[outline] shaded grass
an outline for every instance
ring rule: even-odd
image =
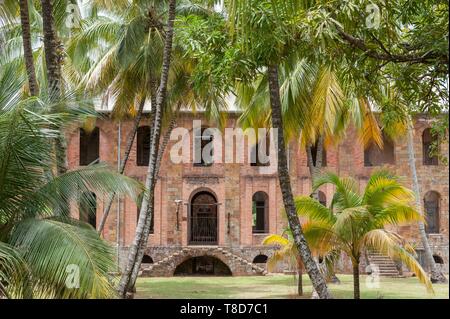
[[[296,294],[297,289],[296,278],[290,275],[269,275],[267,276],[232,277],[179,277],[157,278],[139,278],[137,284],[137,291],[136,298],[185,299],[242,299],[251,298],[255,299],[264,298],[284,299],[299,298]],[[366,284],[366,276],[361,276],[361,298],[374,299],[380,298],[391,299],[420,299],[449,298],[449,285],[434,285],[435,295],[427,293],[426,288],[418,282],[417,278],[381,278],[378,288]],[[335,299],[344,299],[353,298],[353,283],[351,275],[339,275],[342,284],[328,284]],[[308,276],[304,275],[303,277],[305,296],[302,298],[310,298],[312,287]]]

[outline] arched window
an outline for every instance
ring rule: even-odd
[[[318,193],[318,199],[321,205],[322,204],[323,206],[327,206],[326,196],[324,192],[320,191]]]
[[[97,126],[92,132],[88,132],[81,128],[80,127],[79,159],[79,165],[82,166],[88,165],[99,160],[99,146],[100,134],[99,129]]]
[[[391,139],[389,138],[383,133],[383,148],[381,149],[374,143],[368,146],[364,151],[364,165],[367,167],[376,166],[380,166],[386,164],[395,164],[394,145]]]
[[[316,141],[316,142],[311,148],[311,154],[314,167],[315,166],[316,166],[317,157],[318,147],[318,141]],[[326,167],[327,165],[327,154],[326,150],[324,146],[322,146],[322,167]],[[309,166],[309,161],[307,164],[308,168]]]
[[[258,192],[253,195],[252,221],[253,219],[253,233],[268,233],[268,195],[264,192]]]
[[[89,224],[93,227],[96,228],[96,212],[97,208],[96,197],[95,193],[89,192],[85,192],[80,195],[79,209],[79,220],[85,222]]]
[[[149,162],[150,152],[150,127],[148,126],[142,126],[138,128],[137,133],[137,152],[136,156],[137,162],[137,166],[148,166]]]
[[[148,255],[144,255],[142,259],[142,264],[150,264],[154,263],[153,259],[149,256]]]
[[[440,195],[434,191],[430,191],[425,194],[424,201],[424,207],[426,215],[426,223],[425,227],[426,233],[439,233],[439,216],[440,204],[439,206],[440,199]]]
[[[253,259],[253,263],[267,263],[268,257],[266,255],[260,254],[261,255],[258,255]]]
[[[213,134],[205,130],[209,129],[206,127],[202,127],[201,130],[195,130],[194,141],[194,166],[208,166],[212,165],[213,161],[213,149],[210,150],[212,151],[207,153],[206,159],[203,153],[205,148],[208,144],[213,142]]]
[[[438,158],[436,154],[432,154],[432,150],[433,142],[435,142],[435,137],[434,137],[430,128],[428,128],[423,131],[422,138],[422,145],[423,161],[423,165],[438,165]]]

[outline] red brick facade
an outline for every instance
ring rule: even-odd
[[[286,224],[282,211],[283,205],[276,174],[261,174],[257,167],[250,166],[246,160],[243,164],[214,164],[208,167],[197,167],[192,164],[172,164],[168,153],[175,141],[169,143],[165,152],[155,192],[156,209],[154,219],[154,232],[150,236],[148,253],[156,263],[171,252],[189,245],[189,226],[188,206],[193,196],[200,191],[209,191],[217,200],[218,246],[227,248],[249,260],[260,254],[270,254],[270,250],[261,246],[261,239],[267,234],[252,234],[252,196],[260,190],[268,194],[268,233],[280,233]],[[421,139],[423,130],[429,126],[429,121],[419,118],[415,126],[415,140],[416,164],[423,194],[433,190],[440,194],[439,213],[439,234],[429,234],[434,251],[444,262],[443,268],[448,272],[449,172],[447,165],[427,166],[423,165]],[[356,133],[353,129],[349,129],[345,139],[340,145],[327,148],[327,165],[325,169],[333,171],[343,176],[353,176],[363,188],[371,173],[377,167],[364,167],[364,148],[358,141]],[[133,241],[137,219],[137,208],[135,203],[127,198],[121,198],[119,202],[114,203],[104,231],[104,238],[118,245],[122,264],[127,246]],[[98,120],[97,125],[100,130],[100,160],[117,168],[119,147],[123,156],[126,140],[132,126],[132,121],[117,123],[107,120]],[[311,184],[305,151],[300,149],[293,140],[289,149],[289,167],[294,195],[309,194],[311,190]],[[394,142],[395,165],[387,166],[396,174],[403,177],[405,185],[411,187],[411,180],[406,143],[403,138]],[[70,168],[76,168],[79,164],[79,129],[75,129],[68,133],[68,154]],[[126,169],[126,175],[145,181],[147,167],[136,165],[136,139]],[[418,242],[417,229],[416,225],[404,225],[397,230],[404,236]],[[177,126],[192,129],[192,119],[198,119],[200,115],[195,116],[185,113],[178,119]],[[97,223],[100,219],[103,209],[104,199],[99,198],[97,205]],[[322,189],[328,203],[332,197],[333,190],[330,186]],[[230,114],[227,127],[236,127],[236,115]],[[182,200],[179,211],[179,230],[177,230],[177,207],[176,200]],[[448,157],[448,144],[439,146],[443,155]],[[148,119],[142,119],[142,125],[148,125]],[[121,135],[120,147],[117,141]]]

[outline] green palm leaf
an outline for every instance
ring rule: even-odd
[[[108,272],[114,271],[113,250],[105,241],[101,240],[96,232],[88,228],[82,228],[53,219],[44,219],[38,220],[33,218],[24,220],[16,225],[12,232],[10,241],[11,245],[20,249],[23,259],[27,262],[41,297],[62,298],[101,298],[114,296],[114,289],[109,279]],[[70,270],[74,271],[72,280]]]

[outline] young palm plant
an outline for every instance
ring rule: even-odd
[[[115,292],[113,280],[107,273],[114,270],[114,255],[112,247],[102,240],[91,226],[71,218],[66,209],[67,202],[72,205],[78,202],[80,194],[94,192],[100,196],[113,192],[131,196],[136,199],[143,188],[139,183],[131,179],[117,174],[104,165],[94,165],[55,176],[53,145],[48,142],[59,134],[58,128],[67,120],[74,120],[72,115],[60,113],[45,114],[42,104],[36,107],[36,98],[21,101],[17,94],[12,94],[10,99],[1,101],[0,110],[0,295],[9,298],[100,298],[113,297]],[[1,95],[11,89],[0,85]],[[2,74],[0,74],[0,84],[5,84]]]
[[[309,236],[311,246],[320,247],[320,251],[329,251],[323,255],[332,265],[337,256],[336,251],[344,252],[351,260],[353,270],[354,286],[354,299],[360,299],[359,271],[361,254],[362,250],[377,251],[394,259],[400,260],[413,272],[429,291],[433,291],[429,278],[415,258],[415,250],[401,236],[392,231],[386,229],[387,226],[396,226],[403,223],[422,221],[423,218],[414,205],[414,193],[400,184],[398,178],[383,169],[372,174],[363,192],[359,192],[357,182],[351,177],[339,177],[333,173],[327,173],[317,179],[313,188],[317,189],[326,184],[332,185],[336,190],[329,208],[324,206],[316,200],[305,196],[297,197],[295,202],[298,215],[318,224],[313,236]]]
[[[304,293],[303,288],[303,278],[304,266],[300,255],[293,239],[292,234],[289,229],[285,229],[281,235],[277,234],[271,234],[264,238],[262,245],[277,246],[278,248],[268,260],[267,266],[269,271],[271,271],[275,268],[277,264],[282,263],[288,264],[292,268],[296,268],[298,276],[298,284],[297,291],[299,296],[303,296]],[[317,225],[311,222],[307,224],[302,224],[302,228],[307,239],[310,237],[310,233],[315,231]],[[318,253],[313,246],[310,245],[313,255]]]
[[[296,268],[298,276],[298,286],[297,291],[299,296],[303,296],[303,283],[302,279],[303,273],[303,265],[301,261],[301,258],[290,234],[286,229],[281,235],[275,234],[268,235],[262,242],[263,245],[275,246],[279,247],[268,260],[267,266],[269,271],[273,271],[278,263],[284,262],[288,264],[292,268]]]

